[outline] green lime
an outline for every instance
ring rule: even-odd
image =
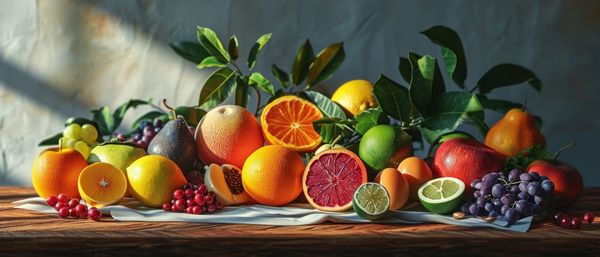
[[[465,184],[459,179],[451,177],[443,177],[431,180],[421,186],[418,191],[418,196],[423,206],[428,210],[434,213],[441,214],[446,214],[451,212],[459,206],[462,200],[465,188]]]
[[[436,138],[432,143],[429,149],[428,153],[428,157],[434,158],[432,157],[434,157],[437,150],[441,144],[449,140],[458,138],[462,138],[475,139],[473,136],[465,132],[461,131],[453,131],[441,135]]]
[[[368,130],[363,136],[360,142],[359,149],[359,155],[368,167],[371,172],[377,172],[387,167],[391,167],[396,168],[402,160],[413,155],[413,151],[411,137],[399,127],[395,127],[390,125],[378,125]]]
[[[355,192],[353,198],[352,205],[354,210],[361,218],[369,220],[374,220],[379,218],[384,215],[390,206],[390,198],[389,194],[384,186],[380,184],[376,183],[369,182],[361,185]]]

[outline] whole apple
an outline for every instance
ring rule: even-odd
[[[476,178],[480,178],[484,175],[491,172],[497,172],[502,170],[505,164],[505,157],[494,150],[473,139],[465,138],[457,138],[446,141],[440,145],[435,154],[432,170],[434,177],[454,177],[459,179],[468,185]]]
[[[576,202],[583,190],[583,180],[581,174],[573,167],[565,163],[555,160],[537,160],[530,164],[527,169],[527,172],[536,172],[541,176],[547,176],[555,185],[553,193],[554,194],[562,197],[564,201],[560,202],[558,207],[567,207]]]

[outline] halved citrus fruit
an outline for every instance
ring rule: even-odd
[[[265,138],[269,144],[280,145],[295,151],[301,153],[314,151],[321,143],[321,138],[318,132],[313,128],[313,122],[324,117],[316,106],[308,101],[296,96],[284,96],[274,100],[265,107],[261,116],[261,124],[263,133]]]
[[[441,214],[447,214],[458,208],[458,207],[462,201],[465,188],[465,184],[459,179],[452,177],[443,177],[431,180],[421,186],[418,191],[418,196],[423,206],[428,210],[434,213]]]
[[[344,211],[349,209],[352,205],[353,194],[362,184],[367,182],[367,174],[366,167],[357,155],[350,151],[345,149],[333,149],[322,152],[311,159],[304,172],[303,179],[303,189],[305,196],[311,205],[318,209],[326,211]]]
[[[83,169],[78,179],[78,187],[81,197],[85,200],[88,205],[98,208],[114,204],[120,201],[127,191],[127,181],[125,176],[121,170],[107,163],[98,162],[90,165]]]

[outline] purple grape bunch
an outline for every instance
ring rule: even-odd
[[[141,122],[139,126],[129,139],[124,134],[120,133],[115,134],[115,137],[121,142],[129,142],[147,151],[148,146],[152,140],[158,133],[162,128],[164,124],[163,120],[157,118],[152,121],[145,121]]]
[[[541,176],[535,172],[527,173],[513,168],[507,175],[503,172],[494,172],[486,174],[480,179],[473,180],[470,185],[473,192],[473,199],[464,203],[461,207],[461,211],[469,215],[478,216],[486,216],[500,220],[506,221],[508,225],[514,224],[521,218],[539,214],[551,210],[553,203],[558,200],[551,195],[554,190],[554,183],[545,176]]]

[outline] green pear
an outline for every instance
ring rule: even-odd
[[[108,163],[119,169],[125,173],[127,168],[131,163],[140,158],[147,155],[143,149],[136,147],[124,144],[115,144],[107,143],[109,144],[99,145],[92,149],[88,158],[88,163],[103,162]]]

